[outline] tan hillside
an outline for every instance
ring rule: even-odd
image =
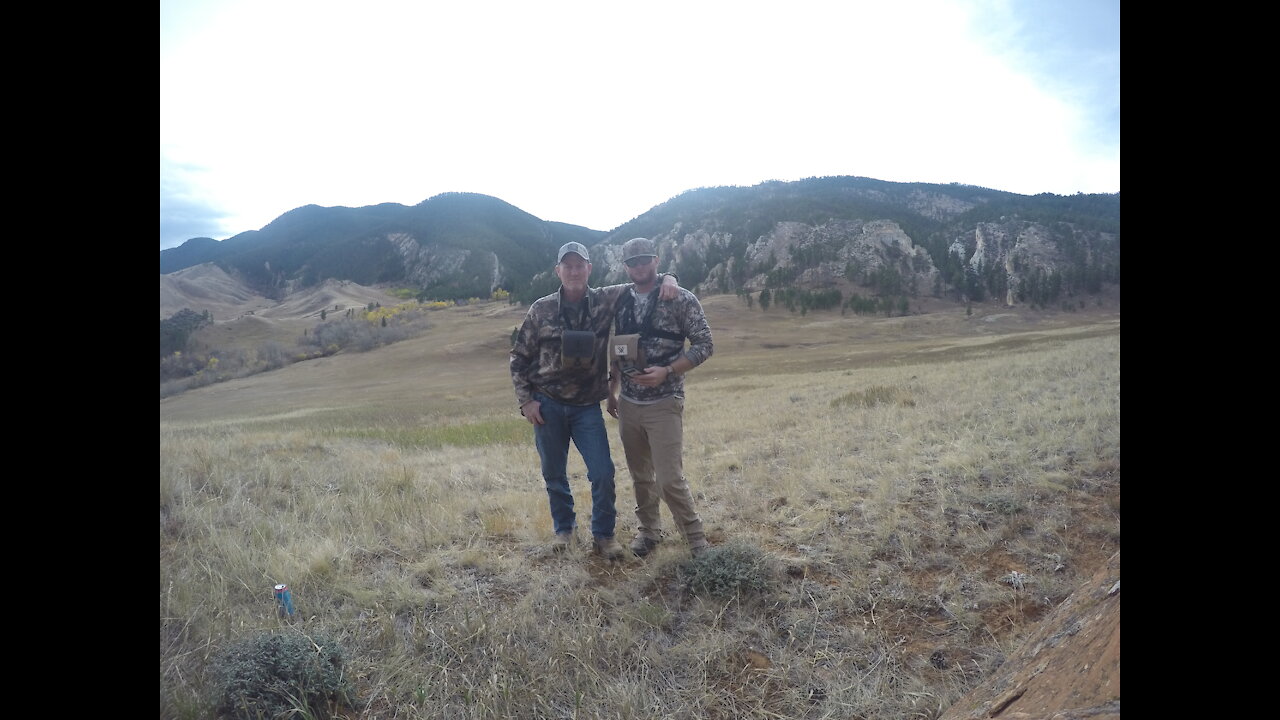
[[[231,277],[216,265],[208,263],[160,276],[160,317],[164,320],[185,307],[200,312],[208,310],[216,322],[228,321],[249,315],[285,320],[313,317],[318,319],[321,310],[344,310],[350,307],[364,307],[373,302],[386,305],[400,302],[382,290],[359,285],[351,282],[329,279],[316,286],[300,290],[279,302],[261,296]]]
[[[221,268],[209,263],[160,276],[160,319],[167,318],[186,307],[197,312],[209,311],[215,321],[224,321],[271,307],[274,303],[252,291],[228,275]]]
[[[255,347],[268,340],[290,346],[307,330],[319,322],[322,310],[341,313],[348,308],[366,308],[371,302],[389,306],[402,302],[381,289],[363,286],[352,282],[329,279],[316,286],[302,289],[278,301],[257,294],[213,264],[209,263],[160,276],[160,316],[163,320],[186,307],[198,313],[208,310],[215,324],[199,330],[198,341],[209,347],[226,349]]]

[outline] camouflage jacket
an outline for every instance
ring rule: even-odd
[[[566,404],[577,405],[597,404],[608,396],[608,369],[607,342],[618,302],[631,287],[629,283],[598,288],[588,288],[582,312],[578,317],[567,317],[561,310],[561,290],[533,302],[518,332],[510,354],[510,368],[518,407],[532,400],[534,391],[540,392]],[[566,329],[590,331],[594,333],[592,364],[589,368],[565,368],[561,355],[563,337]]]
[[[679,298],[668,302],[657,301],[656,293],[648,302],[654,306],[649,326],[663,335],[645,334],[643,318],[632,317],[627,301],[616,317],[615,332],[622,334],[641,332],[639,345],[646,366],[661,366],[673,364],[682,354],[696,367],[706,361],[713,353],[712,335],[702,307],[696,296],[682,287]],[[680,374],[671,374],[663,384],[656,387],[645,387],[633,382],[625,373],[621,378],[621,393],[624,397],[641,402],[655,401],[671,396],[684,397],[684,380]],[[690,342],[686,349],[684,339],[678,340],[673,336],[682,336]]]

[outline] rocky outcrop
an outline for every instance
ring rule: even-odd
[[[657,246],[657,252],[663,260],[663,268],[684,277],[701,276],[706,272],[709,258],[714,265],[716,257],[727,255],[734,239],[732,234],[700,227],[690,228],[686,223],[678,222],[668,231],[650,236]],[[620,245],[602,244],[592,249],[593,266],[609,268],[604,279],[608,283],[620,283],[629,281],[623,266]]]
[[[394,246],[403,261],[405,280],[420,287],[430,287],[439,283],[471,274],[466,268],[484,268],[485,277],[480,279],[489,284],[489,291],[500,287],[505,280],[500,260],[496,254],[486,250],[457,248],[431,243],[420,243],[413,235],[405,233],[387,234],[387,238]]]
[[[796,222],[780,222],[747,246],[741,259],[733,256],[734,235],[702,227],[690,229],[680,222],[669,232],[654,236],[665,268],[683,277],[706,277],[694,290],[700,293],[751,292],[786,285],[812,289],[833,287],[843,284],[866,285],[889,271],[898,276],[904,293],[930,292],[939,274],[926,249],[915,245],[898,224],[889,220],[832,220],[817,226]],[[606,282],[626,282],[617,245],[601,245],[599,261],[614,269],[606,277]],[[747,264],[741,288],[734,285],[738,262]]]
[[[748,292],[765,289],[771,273],[794,276],[797,285],[811,288],[832,287],[842,280],[858,285],[871,284],[873,278],[886,272],[896,273],[901,279],[903,288],[913,288],[912,293],[931,288],[937,271],[927,252],[915,244],[895,222],[887,220],[834,220],[816,227],[795,223],[779,223],[772,233],[763,236],[748,247],[746,259],[750,266],[759,270],[751,275],[743,288]]]
[[[959,261],[970,275],[986,279],[997,274],[997,285],[1004,288],[1001,299],[1009,306],[1017,305],[1021,296],[1036,282],[1062,282],[1065,274],[1074,272],[1083,267],[1095,267],[1101,260],[1100,247],[1118,248],[1118,239],[1110,234],[1080,230],[1064,223],[1050,225],[1020,220],[1001,219],[997,222],[978,222],[972,230],[953,236],[947,252]]]
[[[816,225],[790,221],[778,222],[751,241],[719,228],[714,219],[701,222],[678,221],[667,231],[650,236],[658,245],[662,268],[676,273],[697,293],[758,292],[766,288],[838,289],[876,295],[926,295],[948,290],[969,298],[970,291],[980,293],[979,301],[988,294],[1010,306],[1035,302],[1034,293],[1058,298],[1062,287],[1079,288],[1084,284],[1083,269],[1118,261],[1118,237],[1104,233],[1082,230],[1063,222],[1048,224],[1002,217],[999,221],[978,222],[950,235],[946,277],[923,245],[917,245],[896,221],[885,219],[857,220],[835,219]],[[918,212],[941,216],[963,212],[972,205],[948,196],[918,192],[913,198]],[[608,268],[604,282],[627,282],[618,243],[602,243],[592,248],[594,265]]]

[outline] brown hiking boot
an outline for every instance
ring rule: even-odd
[[[624,550],[620,544],[611,536],[609,537],[596,537],[593,543],[595,552],[610,560],[617,559],[623,555]]]
[[[638,532],[630,543],[630,549],[637,557],[644,557],[652,551],[661,541]]]
[[[552,551],[558,553],[565,552],[575,545],[575,537],[573,532],[567,531],[566,532],[556,533],[551,545]]]

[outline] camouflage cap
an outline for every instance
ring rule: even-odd
[[[577,242],[568,242],[561,246],[557,255],[557,265],[561,262],[566,254],[571,253],[575,253],[581,256],[584,261],[590,262],[590,260],[587,249],[581,244]]]
[[[623,262],[639,257],[657,257],[656,244],[650,239],[639,237],[627,241],[622,247],[622,258]]]

